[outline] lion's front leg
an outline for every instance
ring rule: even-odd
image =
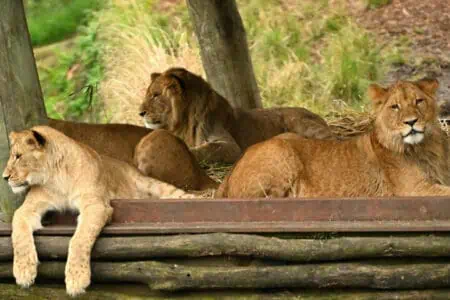
[[[41,219],[44,213],[50,209],[49,203],[35,198],[36,194],[31,190],[26,197],[25,201],[19,209],[14,214],[12,225],[12,241],[14,257],[13,262],[13,273],[17,284],[23,287],[28,287],[33,284],[37,275],[38,259],[36,248],[34,243],[33,232],[42,227],[41,223]]]
[[[91,273],[90,264],[91,251],[96,240],[101,231],[110,219],[112,215],[112,208],[104,203],[102,199],[93,199],[86,203],[80,208],[80,213],[77,226],[75,233],[70,242],[69,246],[67,262],[65,270],[65,280],[67,293],[72,296],[75,296],[85,292],[85,290],[90,284]]]
[[[413,196],[450,196],[450,187],[444,185],[436,184],[422,183],[424,184],[419,184],[414,190],[412,194],[409,195]]]

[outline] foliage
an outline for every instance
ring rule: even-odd
[[[57,64],[48,68],[41,66],[39,68],[39,73],[43,89],[47,113],[50,117],[71,120],[77,120],[89,118],[90,121],[98,121],[99,116],[97,112],[90,114],[86,113],[99,108],[97,93],[95,91],[103,75],[103,67],[100,61],[101,51],[101,46],[98,40],[98,22],[93,21],[87,26],[82,26],[79,31],[73,47],[67,52],[61,52],[57,53]]]
[[[365,89],[369,83],[382,78],[390,63],[402,63],[401,51],[389,51],[377,45],[374,38],[352,22],[341,1],[236,0],[246,29],[250,51],[262,97],[265,106],[277,106],[282,105],[303,106],[324,115],[331,111],[351,107],[358,110],[365,109]],[[48,109],[52,117],[83,118],[89,102],[78,93],[73,100],[69,95],[86,85],[99,83],[100,97],[110,120],[140,124],[141,121],[136,112],[149,80],[149,74],[173,66],[183,66],[204,76],[198,46],[185,4],[168,1],[147,0],[109,1],[105,3],[86,28],[81,31],[75,47],[68,53],[59,55],[60,65],[52,70],[40,70]],[[67,74],[77,64],[81,65],[76,79],[67,80]]]
[[[71,36],[76,32],[80,25],[85,25],[88,20],[87,16],[91,10],[99,9],[101,2],[100,0],[27,0],[25,3],[28,25],[33,46],[48,44],[59,41]]]

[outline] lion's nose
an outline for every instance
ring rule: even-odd
[[[145,116],[147,112],[145,111],[143,111],[138,114],[142,117],[144,117]]]
[[[404,121],[404,123],[412,127],[417,121],[419,119],[415,118],[417,119],[407,120],[409,121]]]
[[[6,181],[8,181],[10,177],[10,175],[6,175],[6,177],[4,174],[3,179]]]

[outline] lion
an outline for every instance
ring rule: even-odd
[[[156,197],[189,198],[194,196],[174,186],[143,175],[134,167],[125,162],[99,154],[89,146],[79,143],[56,130],[47,126],[35,126],[28,130],[10,133],[11,146],[9,159],[3,175],[14,193],[28,192],[23,203],[14,214],[12,225],[12,240],[14,253],[13,274],[19,286],[27,287],[34,283],[37,273],[38,259],[32,232],[42,227],[41,218],[48,211],[79,210],[79,214],[77,227],[69,246],[65,275],[67,294],[76,295],[83,293],[90,283],[90,253],[96,239],[103,228],[111,218],[113,210],[110,204],[110,199],[124,199]]]
[[[53,128],[58,130],[74,140],[87,145],[91,147],[100,154],[112,157],[134,165],[146,175],[174,185],[185,190],[202,190],[217,187],[217,183],[208,177],[195,158],[181,140],[167,131],[161,130],[153,130],[138,126],[127,124],[94,124],[73,122],[51,119],[49,118],[48,125]]]
[[[195,157],[189,150],[185,143],[179,138],[172,135],[169,131],[161,129],[156,129],[151,133],[142,138],[136,147],[136,152],[134,158],[134,165],[145,175],[159,179],[162,178],[168,179],[164,181],[186,190],[197,190],[202,191],[210,189],[217,189],[218,183],[211,179],[199,165]]]
[[[250,147],[243,156],[235,165],[218,189],[215,196],[239,198],[254,197],[352,197],[363,196],[368,197],[383,196],[427,196],[450,195],[449,163],[448,158],[449,153],[447,137],[437,121],[437,105],[434,97],[439,84],[437,80],[426,78],[415,82],[409,81],[398,81],[386,89],[374,83],[369,87],[368,93],[373,105],[372,111],[375,117],[373,129],[366,133],[350,140],[340,141],[306,139],[293,134],[283,134],[269,140]]]
[[[145,126],[152,129],[167,129],[184,141],[199,161],[234,163],[249,146],[285,132],[292,132],[308,138],[328,139],[335,138],[326,122],[319,116],[303,108],[279,108],[244,110],[232,108],[226,99],[213,90],[205,80],[183,68],[171,68],[162,73],[151,73],[151,82],[147,90],[145,98],[141,105],[139,114],[143,118]]]

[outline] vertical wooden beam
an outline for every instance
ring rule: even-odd
[[[235,0],[186,0],[191,18],[200,47],[201,56],[208,80],[214,89],[228,100],[232,106],[246,109],[262,107],[258,88],[248,48],[245,29],[242,22]]]
[[[0,3],[0,169],[2,173],[9,156],[9,142],[8,138],[9,132],[26,128],[47,122],[47,118],[41,89],[25,16],[24,8],[22,0],[1,0]],[[0,209],[10,215],[16,204],[20,202],[21,196],[13,195],[5,182],[0,179]]]

